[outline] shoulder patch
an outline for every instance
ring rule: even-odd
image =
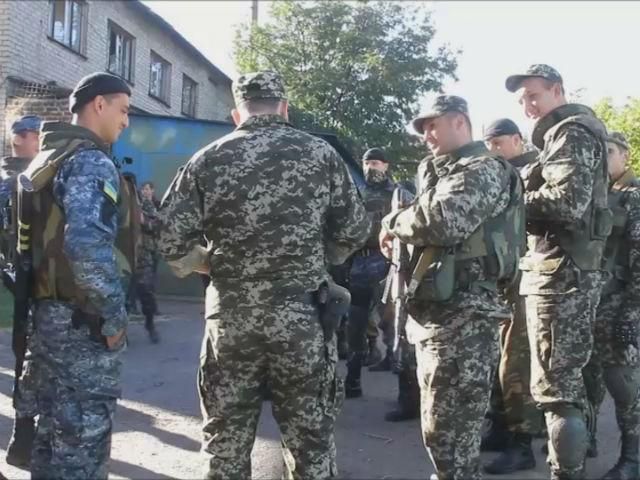
[[[102,181],[101,183],[101,187],[102,191],[105,195],[108,198],[115,204],[117,203],[118,199],[118,195],[117,190],[110,182],[106,181]]]

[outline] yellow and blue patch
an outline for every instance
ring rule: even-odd
[[[118,193],[116,189],[110,182],[106,181],[102,182],[102,190],[106,197],[110,199],[114,204],[117,203],[118,199]]]

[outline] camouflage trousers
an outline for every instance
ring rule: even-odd
[[[587,437],[586,433],[588,406],[584,380],[582,371],[591,356],[593,344],[593,329],[600,293],[600,273],[580,271],[570,262],[566,262],[552,275],[536,273],[528,277],[523,276],[521,293],[526,294],[526,313],[531,355],[531,393],[537,404],[544,410],[547,429],[550,435],[548,460],[552,473],[573,478],[581,475],[587,446]],[[575,434],[571,452],[556,449],[555,436],[562,437],[569,434],[568,425],[572,425],[572,432],[585,432]],[[533,285],[541,292],[536,294],[529,288]]]
[[[537,407],[531,395],[530,386],[530,366],[531,358],[527,332],[525,301],[518,293],[517,287],[506,292],[505,299],[511,307],[511,318],[500,323],[500,358],[497,377],[499,388],[497,393],[501,394],[506,427],[512,432],[536,435],[542,431],[543,414]]]
[[[34,418],[37,414],[37,396],[38,374],[38,366],[33,354],[31,346],[33,341],[34,328],[32,315],[30,315],[27,324],[27,349],[24,360],[22,373],[18,382],[18,387],[16,392],[14,392],[14,408],[16,412],[16,418]]]
[[[598,308],[594,333],[594,348],[590,361],[583,371],[588,398],[594,409],[594,416],[597,417],[607,389],[614,400],[616,417],[619,428],[623,435],[640,435],[640,397],[639,393],[640,381],[640,358],[637,346],[633,345],[622,346],[616,343],[614,332],[615,321],[620,319],[621,309],[625,296],[625,291],[618,291],[602,297]],[[596,423],[594,418],[593,427]]]
[[[107,479],[109,466],[113,420],[117,399],[106,397],[102,398],[83,395],[63,384],[54,377],[47,379],[38,394],[39,416],[36,437],[32,453],[31,466],[32,479],[43,480],[57,479],[66,480]]]
[[[137,261],[136,273],[135,277],[136,285],[136,292],[139,298],[143,315],[148,318],[153,316],[157,310],[157,306],[155,294],[156,263],[154,259],[153,252],[143,249],[141,249],[140,255]]]
[[[488,405],[493,373],[497,362],[498,348],[498,331],[496,320],[474,310],[461,310],[451,324],[438,327],[430,337],[416,344],[417,374],[421,392],[421,408],[423,440],[433,462],[439,480],[471,480],[480,478],[480,436],[484,415]]]
[[[343,400],[343,385],[336,372],[337,352],[335,341],[325,344],[316,308],[310,301],[280,301],[271,305],[235,306],[222,307],[209,299],[218,293],[212,285],[207,291],[207,319],[202,347],[198,380],[201,408],[204,420],[202,453],[206,458],[205,479],[251,479],[251,454],[262,403],[262,387],[265,381],[272,395],[272,412],[281,430],[285,479],[321,479],[337,476],[334,425]]]
[[[38,366],[37,400],[39,417],[31,463],[32,479],[61,479],[70,480],[107,479],[111,445],[112,421],[117,398],[120,394],[121,349],[114,351],[108,350],[105,344],[91,339],[87,326],[73,326],[72,317],[74,310],[70,304],[51,301],[41,301],[35,307],[35,331],[32,341],[33,356]]]
[[[30,349],[28,348],[23,366],[23,370],[18,383],[18,389],[14,396],[14,406],[16,413],[16,418],[34,418],[38,413],[37,398],[38,376],[38,364],[33,357]]]

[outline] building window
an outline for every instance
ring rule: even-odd
[[[183,75],[182,98],[182,114],[191,117],[196,117],[197,90],[197,83],[189,77],[187,75]]]
[[[171,64],[166,61],[152,51],[151,54],[150,75],[149,90],[149,94],[154,97],[161,100],[169,105],[170,97]]]
[[[135,39],[123,29],[109,21],[109,46],[108,71],[121,77],[131,83],[133,82],[133,71],[134,45]]]
[[[86,14],[87,4],[82,0],[51,0],[52,10],[51,36],[54,40],[79,53],[82,53],[86,19]]]

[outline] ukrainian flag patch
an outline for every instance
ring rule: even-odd
[[[118,194],[116,189],[110,182],[106,181],[103,184],[102,188],[103,192],[114,204],[117,203],[118,198]]]

